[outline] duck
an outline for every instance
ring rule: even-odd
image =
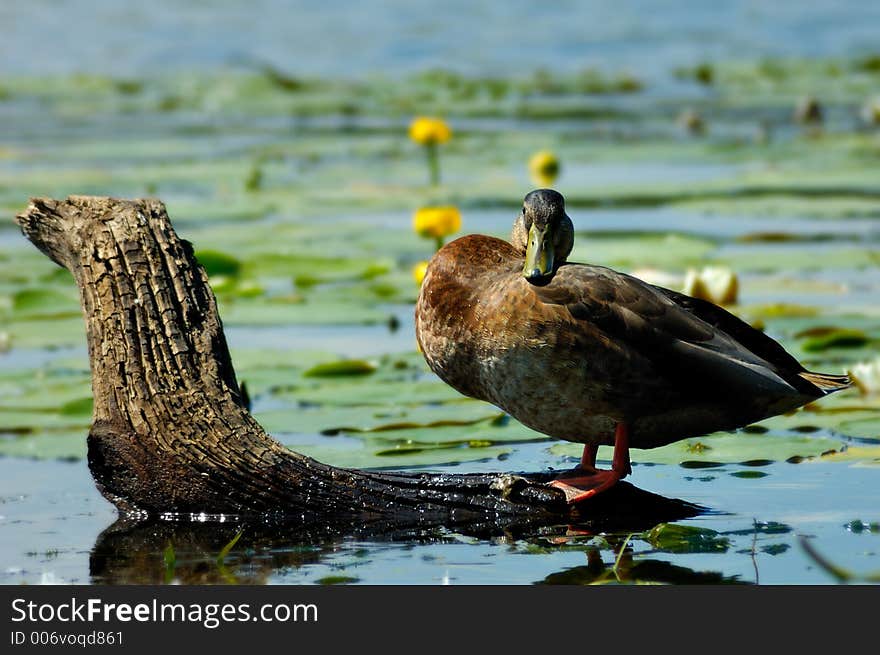
[[[721,307],[603,266],[569,262],[575,231],[562,194],[552,189],[535,189],[525,196],[509,241],[481,234],[466,235],[444,245],[429,261],[415,308],[416,341],[431,371],[461,394],[491,403],[526,426],[553,438],[585,444],[579,466],[557,474],[547,483],[561,490],[569,504],[579,503],[609,489],[632,472],[630,448],[648,449],[718,431],[732,431],[769,417],[790,411],[852,385],[849,376],[809,372],[778,342]],[[599,445],[614,446],[610,470],[595,467]]]

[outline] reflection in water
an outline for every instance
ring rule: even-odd
[[[540,584],[567,585],[582,585],[608,583],[628,583],[683,584],[746,584],[735,576],[724,576],[721,572],[707,571],[697,571],[659,559],[645,559],[633,560],[631,547],[626,544],[610,565],[605,562],[599,549],[591,549],[586,552],[587,564],[548,575]]]
[[[570,540],[600,533],[626,534],[645,531],[657,524],[696,516],[706,510],[680,500],[664,498],[623,483],[624,501],[604,506],[598,497],[590,506],[590,521],[568,525],[504,524],[495,519],[452,525],[396,525],[386,520],[359,524],[333,524],[297,521],[287,522],[251,522],[137,521],[121,519],[99,534],[90,556],[91,582],[98,584],[264,584],[288,570],[321,563],[351,546],[352,539],[356,539],[360,547],[396,543],[419,545],[454,542],[461,536],[486,541],[500,539],[559,550],[571,549]],[[601,560],[598,548],[588,547],[587,556]],[[637,562],[629,568],[640,571],[645,562]],[[572,576],[571,570],[547,577],[550,582],[555,575]],[[614,538],[605,536],[611,544],[617,543]],[[666,581],[672,574],[655,579]]]
[[[92,582],[96,584],[165,584],[171,582],[186,584],[266,584],[273,573],[285,568],[317,563],[337,545],[339,541],[328,541],[320,545],[308,538],[308,532],[301,534],[281,526],[159,521],[133,524],[120,519],[99,535],[90,557],[89,565]],[[222,549],[241,533],[241,537],[225,557],[221,556]]]

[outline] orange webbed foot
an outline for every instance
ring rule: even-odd
[[[610,488],[631,472],[631,466],[629,454],[629,442],[628,427],[624,422],[616,425],[613,461],[611,470],[595,469],[595,463],[598,446],[590,443],[585,446],[580,466],[572,471],[565,473],[548,484],[564,492],[568,504],[574,504],[593,497]]]

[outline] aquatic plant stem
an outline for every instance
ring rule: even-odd
[[[440,183],[440,170],[439,163],[438,144],[434,142],[429,142],[425,144],[425,150],[427,158],[429,174],[429,181],[432,186],[438,186]]]

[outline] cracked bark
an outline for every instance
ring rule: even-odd
[[[25,236],[55,262],[71,271],[78,285],[85,319],[94,399],[93,423],[88,436],[88,463],[99,490],[124,513],[155,517],[171,514],[226,514],[328,521],[362,522],[401,525],[471,522],[491,518],[501,523],[548,523],[571,520],[592,511],[681,514],[686,505],[644,492],[625,484],[578,508],[567,507],[561,491],[545,486],[547,474],[450,474],[377,472],[333,467],[288,450],[266,433],[246,408],[236,378],[213,295],[189,243],[177,237],[162,203],[157,200],[123,200],[101,197],[72,196],[66,200],[33,199],[26,211],[16,218]]]

